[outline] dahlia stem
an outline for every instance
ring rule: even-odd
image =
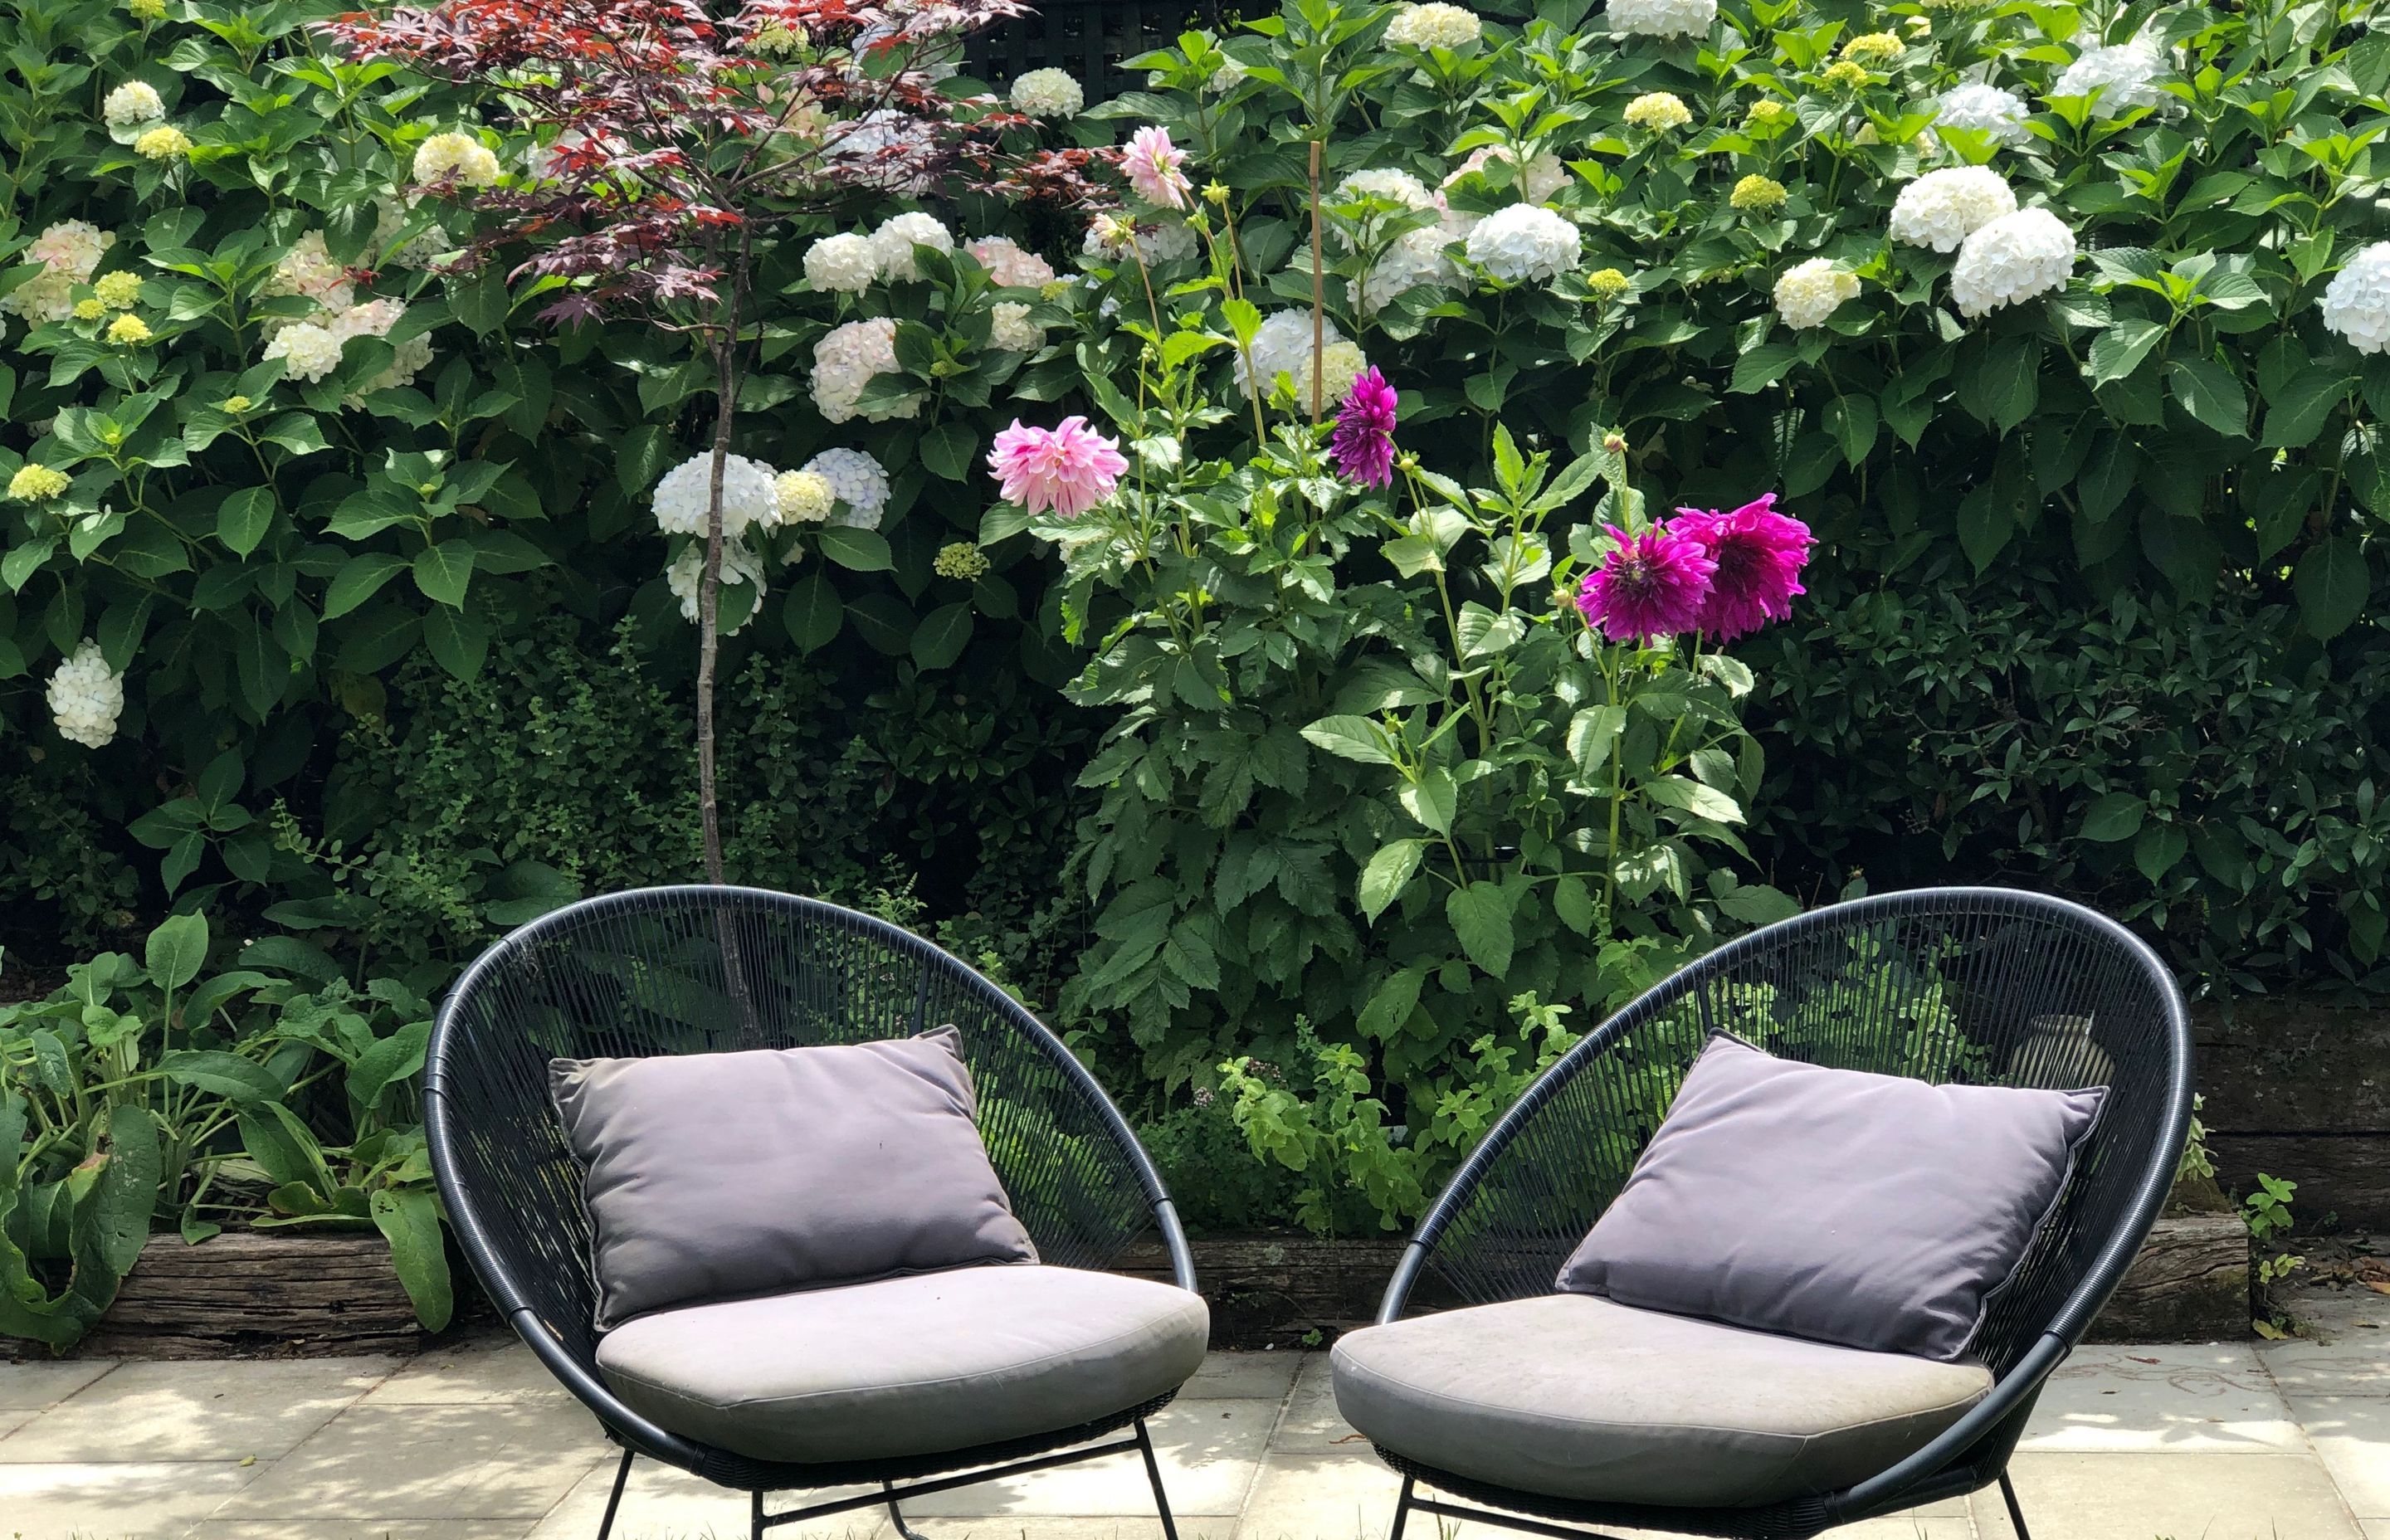
[[[1313,277],[1312,289],[1313,348],[1311,359],[1311,421],[1315,429],[1321,420],[1323,401],[1324,340],[1324,277],[1320,186],[1323,142],[1316,137],[1309,146],[1309,191]]]

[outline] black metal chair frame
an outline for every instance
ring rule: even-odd
[[[2009,1286],[1991,1301],[1974,1349],[1997,1378],[1986,1397],[1921,1450],[1846,1489],[1747,1508],[1701,1509],[1570,1500],[1496,1487],[1378,1448],[1404,1478],[1389,1540],[1400,1540],[1413,1510],[1567,1540],[1605,1540],[1584,1524],[1613,1524],[1685,1534],[1800,1540],[1830,1528],[1998,1485],[2019,1540],[2030,1536],[2006,1466],[2047,1376],[2066,1357],[2123,1277],[2169,1194],[2191,1116],[2191,1047],[2186,1006],[2159,957],[2121,924],[2066,901],[2000,888],[1949,888],[1877,895],[1807,913],[1730,942],[1641,996],[1569,1050],[1488,1133],[1415,1232],[1381,1302],[1380,1324],[1402,1319],[1426,1268],[1469,1305],[1548,1293],[1561,1260],[1613,1198],[1651,1127],[1625,1130],[1602,1176],[1588,1178],[1585,1123],[1615,1104],[1625,1064],[1682,1063],[1715,1029],[1762,1037],[1745,1015],[1754,997],[1803,981],[1800,967],[1907,927],[1948,929],[1950,956],[1972,965],[1955,992],[1994,1032],[1975,1046],[2010,1058],[2003,1083],[2065,1086],[2107,1083],[2111,1093],[2051,1218]],[[1904,998],[1896,989],[1835,983],[1822,1009],[1871,1010]],[[2053,1017],[2082,1021],[2081,1042],[2063,1053],[2019,1040]],[[1960,1060],[1911,1061],[1902,1072],[1942,1082],[1960,1078]],[[1543,1218],[1523,1239],[1521,1212],[1576,1203],[1577,1212]],[[1579,1186],[1565,1191],[1548,1179],[1574,1158]],[[1505,1187],[1507,1169],[1541,1164]],[[1886,1067],[1798,1052],[1860,1069]],[[1466,1501],[1420,1495],[1421,1484]],[[2103,1058],[2110,1074],[2086,1073]]]
[[[610,1534],[636,1454],[751,1494],[751,1536],[780,1525],[885,1505],[899,1534],[913,1536],[899,1506],[904,1499],[1131,1451],[1142,1457],[1166,1540],[1177,1539],[1147,1421],[1176,1391],[1084,1425],[996,1444],[888,1459],[811,1466],[761,1461],[669,1431],[622,1403],[598,1373],[586,1214],[579,1177],[544,1090],[547,1059],[650,1051],[658,1039],[682,1043],[669,1051],[887,1038],[956,1021],[980,1088],[982,1129],[1024,1127],[1029,1136],[990,1139],[991,1156],[1046,1263],[1099,1268],[1150,1226],[1159,1232],[1177,1287],[1196,1291],[1191,1254],[1169,1196],[1128,1124],[1086,1068],[1028,1009],[968,965],[897,926],[821,901],[749,888],[689,885],[633,891],[585,900],[542,917],[498,941],[466,971],[439,1010],[427,1051],[424,1093],[430,1161],[453,1228],[476,1275],[512,1327],[551,1373],[587,1406],[623,1453],[598,1536]],[[880,1492],[767,1512],[765,1493],[871,1484]],[[715,1011],[727,1002],[733,1020],[698,1028],[668,988],[673,971]],[[639,951],[661,941],[678,953],[668,968]],[[836,1035],[793,1037],[800,1019]],[[1129,1436],[1075,1449],[1126,1429]],[[615,966],[590,969],[592,953]]]

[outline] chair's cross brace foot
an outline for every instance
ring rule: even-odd
[[[769,1528],[864,1508],[887,1506],[893,1514],[897,1503],[906,1497],[920,1496],[1140,1449],[1140,1438],[1124,1438],[1106,1444],[898,1486],[885,1482],[883,1492],[824,1502],[777,1513],[765,1512],[762,1493],[753,1494],[753,1534],[759,1538]]]
[[[2032,1540],[2024,1520],[2009,1473],[2003,1469],[1998,1481],[1998,1484],[2011,1522],[2018,1540]]]
[[[1620,1540],[1616,1536],[1573,1526],[1555,1524],[1522,1516],[1407,1494],[1404,1505],[1413,1509],[1459,1521],[1473,1521],[1548,1536],[1557,1540]]]
[[[1145,1420],[1140,1418],[1137,1424],[1137,1441],[1152,1490],[1164,1540],[1179,1540],[1163,1486],[1157,1458]]]
[[[927,1540],[907,1523],[901,1510],[900,1501],[893,1483],[883,1482],[883,1486],[890,1492],[887,1506],[892,1525],[901,1540]]]

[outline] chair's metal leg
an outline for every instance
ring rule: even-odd
[[[1137,1439],[1156,1502],[1164,1540],[1178,1540],[1173,1517],[1163,1483],[1156,1456],[1145,1420],[1141,1418],[1137,1422]]]
[[[893,1482],[883,1482],[883,1487],[891,1493],[887,1505],[893,1525],[901,1540],[926,1540],[908,1525],[901,1511],[899,1501],[895,1495]]]
[[[2021,1511],[2020,1506],[2009,1474],[2003,1469],[1998,1483],[2011,1525],[2018,1540],[2031,1540],[2030,1534]]]
[[[598,1535],[598,1540],[607,1540],[619,1508],[633,1458],[632,1451],[625,1448],[615,1476]]]
[[[1403,1481],[1388,1540],[1402,1540],[1409,1509],[1413,1499],[1415,1479],[1407,1475]]]

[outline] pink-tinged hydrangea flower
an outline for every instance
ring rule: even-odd
[[[1018,420],[995,437],[987,463],[999,481],[1002,496],[1034,513],[1049,508],[1066,518],[1073,518],[1111,496],[1128,463],[1118,451],[1118,442],[1094,431],[1083,417],[1072,416],[1054,429],[1025,427]]]
[[[1189,207],[1189,182],[1181,168],[1187,157],[1185,151],[1175,148],[1166,129],[1150,125],[1135,131],[1124,154],[1122,168],[1135,190],[1151,205],[1176,210]]]
[[[1637,534],[1613,525],[1613,548],[1601,565],[1585,578],[1575,603],[1588,623],[1613,641],[1649,641],[1696,629],[1717,565],[1699,542],[1665,526],[1652,526]]]
[[[1331,440],[1331,453],[1340,473],[1358,485],[1381,488],[1391,484],[1394,450],[1393,431],[1396,423],[1397,395],[1378,368],[1373,366],[1355,375],[1353,386],[1338,414]]]
[[[1789,618],[1792,599],[1805,591],[1799,580],[1814,537],[1805,524],[1774,510],[1774,493],[1726,514],[1681,507],[1669,528],[1700,546],[1715,563],[1715,571],[1697,620],[1697,629],[1719,640],[1730,640],[1759,629],[1769,621]]]

